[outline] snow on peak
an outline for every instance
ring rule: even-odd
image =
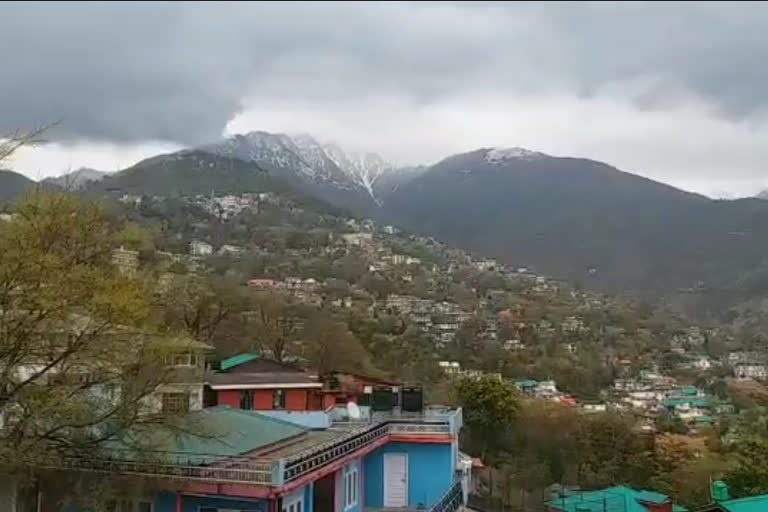
[[[378,154],[362,152],[346,152],[338,146],[334,144],[326,144],[323,148],[328,158],[336,164],[352,181],[366,189],[371,197],[375,200],[374,187],[375,182],[384,174],[392,171],[394,166],[382,159]]]
[[[490,163],[496,163],[511,159],[524,159],[528,160],[543,156],[543,154],[538,152],[533,151],[518,147],[512,147],[510,148],[494,148],[487,151],[485,158],[486,161]]]
[[[384,174],[393,170],[394,166],[384,160],[378,155],[373,153],[344,151],[338,145],[321,143],[309,134],[276,134],[260,131],[255,131],[240,135],[235,135],[220,143],[211,145],[206,149],[216,153],[243,159],[268,163],[279,168],[288,169],[311,180],[331,183],[340,188],[363,188],[375,201],[374,183]]]

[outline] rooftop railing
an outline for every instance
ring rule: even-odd
[[[176,480],[230,483],[260,485],[272,485],[275,461],[245,457],[223,457],[216,461],[209,457],[205,458],[208,464],[195,463],[195,457],[186,457],[180,456],[175,460],[160,460],[150,456],[137,460],[131,460],[116,454],[108,457],[99,458],[81,457],[69,457],[50,466],[61,469],[155,477]]]
[[[114,451],[108,456],[99,458],[71,457],[50,466],[60,469],[89,471],[155,477],[176,480],[255,485],[280,487],[334,462],[392,434],[425,435],[445,435],[456,434],[460,425],[461,409],[450,414],[432,415],[424,414],[398,415],[374,415],[370,421],[335,423],[336,429],[345,426],[350,430],[325,442],[300,451],[279,457],[217,456],[206,454],[174,453],[161,452],[137,454],[133,453]]]

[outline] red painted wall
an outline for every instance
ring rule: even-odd
[[[254,390],[254,410],[271,410],[273,401],[273,390]]]
[[[292,390],[286,390],[286,396],[285,405],[286,410],[300,411],[307,410],[307,394],[306,390],[302,389],[296,389]]]
[[[289,389],[285,391],[285,409],[295,411],[311,410],[308,398],[308,392],[304,389]],[[252,410],[273,410],[273,389],[253,390],[254,400]],[[229,406],[235,408],[240,408],[242,390],[221,390],[217,392],[217,404]],[[323,395],[323,409],[335,404],[333,395]]]
[[[325,410],[335,405],[335,396],[332,394],[328,393],[323,395],[323,410]]]
[[[240,408],[240,404],[241,390],[221,390],[217,392],[217,405],[224,405],[235,408]]]
[[[651,512],[673,512],[673,504],[672,501],[660,504],[656,504],[645,502],[640,503],[645,507]]]

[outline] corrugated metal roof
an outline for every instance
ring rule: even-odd
[[[617,486],[599,490],[580,492],[547,502],[548,507],[566,512],[588,511],[593,512],[648,512],[647,508],[639,503],[639,501],[654,503],[665,503],[670,497],[657,492],[644,490],[637,490],[624,486]],[[673,508],[674,512],[685,512],[685,508],[675,505]]]
[[[221,457],[243,455],[280,442],[305,434],[307,429],[294,424],[254,412],[231,408],[226,406],[218,406],[191,412],[182,419],[183,432],[158,426],[135,428],[121,440],[112,443],[112,449],[121,450],[121,458],[138,458],[150,456],[168,462],[200,465],[209,464]],[[142,447],[151,446],[151,451],[141,451],[130,448],[140,443]]]
[[[243,353],[223,360],[220,365],[221,370],[226,370],[233,367],[255,359],[258,359],[260,356],[256,354],[247,353]]]
[[[721,506],[730,512],[763,512],[768,511],[768,494],[761,495],[752,497],[723,501],[719,503]]]
[[[711,406],[710,402],[707,398],[693,397],[679,397],[677,398],[669,398],[662,401],[662,406],[669,408],[675,407],[679,405],[689,404],[693,406],[703,408],[707,408]]]

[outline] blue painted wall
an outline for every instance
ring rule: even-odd
[[[342,473],[342,482],[344,481],[345,475],[352,471],[357,470],[358,474],[357,487],[357,504],[345,508],[344,505],[347,501],[347,490],[346,485],[342,484],[342,499],[341,503],[343,512],[361,512],[362,508],[363,490],[362,486],[363,482],[363,477],[360,459],[357,459],[344,467]]]
[[[416,507],[421,504],[426,507],[433,505],[450,487],[453,481],[453,447],[451,443],[400,443],[396,442],[387,444],[373,451],[364,458],[364,507],[383,507],[384,486],[383,469],[383,453],[406,453],[408,457],[408,491],[409,507]]]
[[[304,488],[304,501],[303,508],[305,512],[314,512],[313,507],[313,489],[314,483],[308,483]]]

